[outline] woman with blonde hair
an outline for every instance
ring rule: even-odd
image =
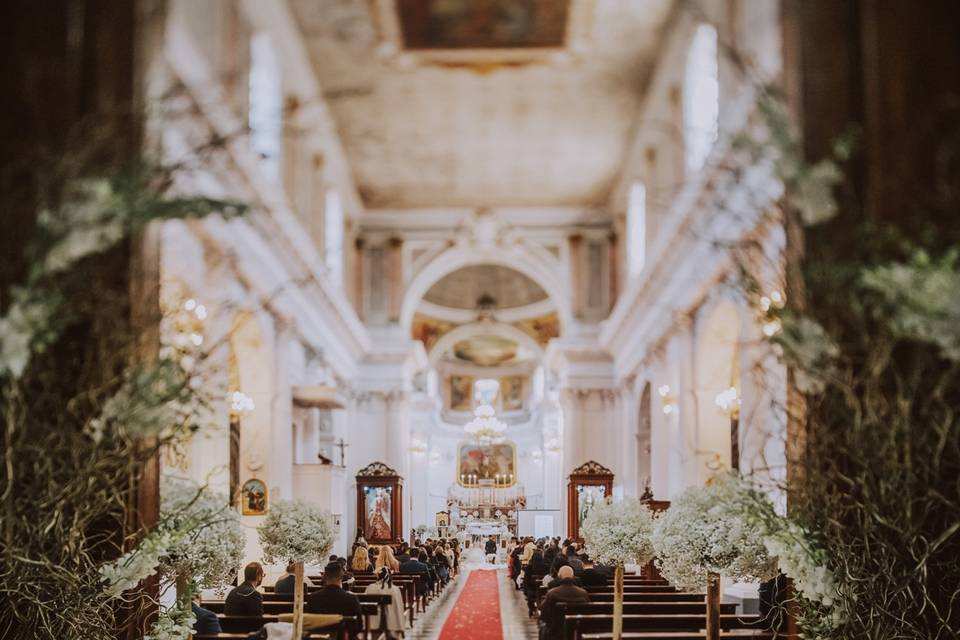
[[[380,547],[376,562],[375,570],[379,573],[379,570],[384,567],[388,568],[391,572],[395,572],[399,571],[399,563],[395,557],[392,548],[388,545],[384,545]]]
[[[353,572],[367,573],[373,571],[368,552],[367,547],[363,546],[358,546],[355,550],[351,563],[351,567]]]

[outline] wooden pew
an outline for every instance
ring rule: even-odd
[[[385,627],[386,621],[386,609],[392,602],[392,597],[388,594],[372,594],[358,593],[357,596],[360,602],[363,615],[363,630],[378,631],[371,628],[370,622],[373,616],[380,614],[381,627]],[[291,596],[282,600],[274,600],[264,599],[264,615],[269,616],[276,616],[283,613],[293,613],[293,600]],[[223,614],[225,601],[205,601],[202,606],[218,614]],[[274,597],[283,597],[287,594],[270,594]]]
[[[623,640],[705,640],[705,633],[687,632],[627,632],[622,634]],[[739,640],[747,638],[755,640],[773,640],[774,636],[772,631],[758,631],[746,629],[724,631],[720,633],[721,640]],[[612,632],[605,633],[589,633],[581,636],[581,640],[612,640],[613,636]]]
[[[674,602],[624,601],[623,608],[623,614],[689,614],[706,615],[706,602]],[[613,615],[613,603],[589,602],[591,603],[561,603],[556,606],[563,616],[570,615],[600,614]],[[722,603],[720,607],[721,614],[732,615],[736,613],[736,603]]]
[[[249,634],[257,631],[265,624],[272,622],[277,622],[276,616],[225,616],[218,616],[221,622],[222,634],[195,634],[191,636],[194,640],[224,640],[245,639]],[[348,640],[350,628],[360,628],[361,621],[357,618],[351,617],[346,617],[339,623],[309,635],[309,640]],[[231,627],[230,629],[223,627],[225,618]]]
[[[705,614],[628,614],[623,615],[623,631],[628,632],[702,632],[706,626],[706,618]],[[583,615],[569,615],[564,618],[563,639],[568,640],[580,640],[584,634],[611,633],[613,624],[613,616],[605,614],[585,614]],[[740,616],[728,614],[720,614],[720,626],[721,630],[748,629],[760,630],[760,616]]]

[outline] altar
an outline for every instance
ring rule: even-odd
[[[515,534],[516,530],[517,511],[526,507],[526,500],[523,485],[498,483],[494,480],[481,479],[473,483],[452,485],[448,490],[447,505],[450,515],[451,527],[457,531],[472,536],[497,536]]]

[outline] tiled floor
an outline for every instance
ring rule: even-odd
[[[528,618],[523,594],[511,585],[504,569],[499,569],[498,574],[500,581],[499,590],[504,640],[537,640],[537,622]],[[453,584],[441,595],[440,599],[431,604],[427,611],[419,616],[407,638],[414,640],[436,640],[466,581],[467,573],[461,573]]]

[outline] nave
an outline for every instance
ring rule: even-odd
[[[548,637],[717,638],[751,634],[754,612],[776,608],[789,639],[957,640],[960,621],[960,120],[960,1],[947,0],[3,0],[0,59],[8,60],[0,141],[0,639],[22,640],[208,640],[320,625],[331,635],[391,631],[418,638],[531,637],[549,625]],[[531,567],[522,593],[498,573],[462,570],[441,586],[467,540],[502,551],[528,537],[518,564]],[[536,579],[552,570],[563,540],[575,542],[566,584],[546,592]],[[375,579],[368,566],[391,556],[392,584]],[[613,576],[597,577],[582,552]]]

